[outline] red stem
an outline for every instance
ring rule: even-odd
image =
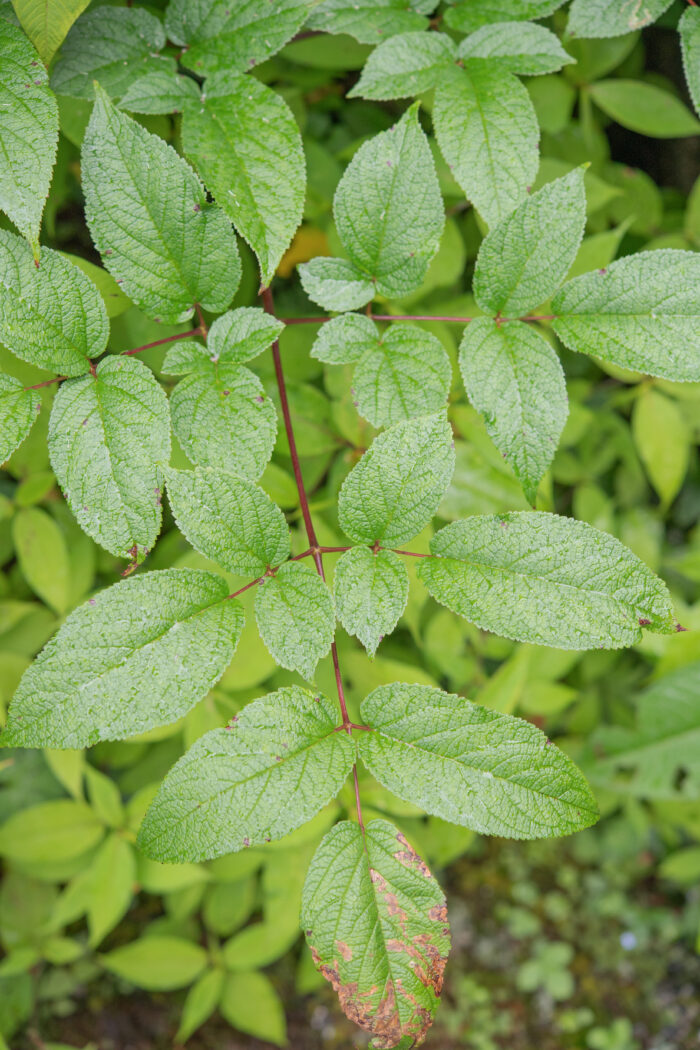
[[[67,378],[63,376],[58,376],[53,378],[31,386],[25,387],[24,390],[33,390],[43,388],[53,384],[61,382]]]
[[[381,315],[368,313],[367,315],[371,320],[384,322],[405,321],[416,321],[467,324],[476,319],[472,317],[447,315]],[[328,316],[315,316],[311,317],[300,317],[280,318],[285,325],[312,324],[322,324],[334,319]],[[556,319],[556,315],[528,315],[516,319],[525,322],[548,321]],[[500,318],[502,322],[517,320],[514,318]]]
[[[122,356],[131,356],[152,348],[177,340],[191,338],[197,336],[204,336],[206,333],[206,327],[201,325],[189,331],[168,336],[155,341],[127,351],[122,351]]]
[[[393,553],[406,556],[421,558],[432,557],[432,555],[423,553],[413,552],[405,550],[399,549],[392,549]]]

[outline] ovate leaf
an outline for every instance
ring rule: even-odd
[[[214,361],[204,348],[189,342],[185,348],[180,347],[169,355],[164,366],[165,372],[174,369],[176,374],[191,368],[197,368],[177,384],[170,397],[170,406],[173,428],[186,453],[195,464],[212,467],[253,479],[261,475],[270,458],[277,434],[277,418],[275,408],[257,376],[244,366]]]
[[[81,98],[93,98],[96,80],[112,99],[122,96],[137,79],[150,73],[175,72],[174,59],[159,54],[167,42],[160,20],[144,8],[101,6],[87,11],[74,25],[61,49],[61,53],[52,70],[51,85],[58,94]]]
[[[343,299],[358,307],[378,294],[395,298],[409,293],[421,284],[430,262],[438,247],[444,224],[444,210],[430,147],[418,121],[417,107],[413,106],[395,126],[364,143],[353,157],[338,186],[334,200],[334,213],[339,236],[350,261],[350,266],[342,260],[315,260],[299,267],[305,289],[320,305],[332,310],[331,298],[322,298],[318,272],[328,278],[336,264],[343,275]]]
[[[410,32],[390,37],[372,52],[365,65],[359,81],[347,96],[381,100],[411,97],[434,88],[455,61],[456,51],[453,41],[445,33]]]
[[[276,0],[272,3],[255,0],[237,0],[236,4],[225,0],[171,0],[166,13],[166,30],[169,38],[178,44],[186,46],[181,58],[182,64],[203,76],[224,70],[245,72],[269,58],[282,48],[302,26],[312,5],[312,0]]]
[[[408,598],[409,582],[407,570],[401,558],[391,550],[381,550],[375,553],[367,547],[352,547],[341,557],[336,567],[334,581],[335,602],[338,619],[348,633],[357,636],[369,653],[373,655],[384,636],[392,632],[405,608]]]
[[[353,766],[354,747],[347,733],[334,731],[339,715],[327,698],[292,685],[248,704],[227,728],[214,730],[203,736],[169,772],[145,818],[139,834],[139,847],[149,856],[162,861],[199,861],[278,839],[308,821],[336,795]]]
[[[0,374],[0,465],[4,463],[26,438],[41,408],[41,399],[37,391],[25,390],[21,382],[12,376]]]
[[[346,313],[332,319],[321,326],[311,351],[311,356],[326,363],[335,364],[346,364],[358,362],[366,352],[375,349],[378,341],[378,328],[371,319],[362,314]]]
[[[233,363],[241,363],[257,356],[269,347],[284,328],[284,324],[261,309],[253,307],[242,307],[231,311],[216,319],[210,327],[207,339],[207,347],[211,356],[217,360]]]
[[[697,113],[700,114],[700,10],[696,7],[688,7],[678,23],[681,42],[684,69],[689,92]]]
[[[105,838],[90,869],[88,895],[87,919],[90,932],[90,943],[94,948],[118,924],[127,912],[133,896],[136,880],[136,860],[133,846],[118,831]]]
[[[12,221],[23,236],[29,240],[36,255],[38,255],[40,223],[51,180],[58,138],[58,110],[56,101],[48,85],[48,75],[37,54],[21,30],[4,19],[0,19],[0,111],[2,115],[0,126],[0,207]]]
[[[200,93],[197,83],[189,76],[179,75],[169,70],[158,70],[147,74],[130,83],[120,100],[120,108],[128,112],[144,114],[167,114],[182,111],[187,105],[199,103]]]
[[[37,50],[45,65],[49,64],[56,51],[61,45],[74,21],[88,5],[91,0],[13,0],[13,6],[23,28]]]
[[[358,824],[342,821],[326,835],[313,858],[304,887],[301,921],[317,967],[337,992],[342,1009],[354,1022],[374,1035],[374,1047],[415,1046],[423,1041],[439,1001],[445,965],[450,946],[445,897],[427,867],[396,827],[383,820],[371,820],[363,833]]]
[[[107,970],[137,987],[152,991],[168,991],[188,986],[200,975],[207,965],[207,954],[204,948],[181,937],[150,935],[115,949],[101,957],[100,961]]]
[[[27,507],[19,510],[13,519],[13,538],[17,560],[23,576],[33,591],[60,616],[67,611],[71,603],[71,569],[66,539],[60,527],[47,512],[38,507]]]
[[[635,444],[648,476],[664,507],[668,507],[680,490],[687,472],[692,444],[692,435],[685,418],[678,403],[655,389],[650,387],[641,391],[634,404],[632,418],[632,432]]]
[[[459,0],[456,5],[447,9],[445,19],[447,25],[451,28],[463,33],[470,33],[482,26],[503,21],[504,15],[513,20],[522,21],[547,17],[564,4],[565,0],[509,0],[506,8],[500,0]]]
[[[496,325],[491,319],[477,318],[466,327],[460,347],[459,363],[468,397],[484,419],[488,433],[519,479],[529,503],[534,503],[539,483],[551,463],[568,414],[568,402],[564,374],[558,358],[551,346],[536,330],[519,321]]]
[[[635,254],[612,263],[607,269],[583,275],[568,282],[554,298],[551,309],[559,316],[553,325],[557,334],[570,349],[602,358],[620,366],[677,381],[700,381],[700,253],[667,249]]]
[[[535,112],[529,94],[517,77],[501,68],[500,63],[474,60],[445,80],[437,87],[433,115],[438,143],[455,179],[490,226],[502,220],[519,204],[534,181],[539,163],[538,145],[539,133]]]
[[[527,199],[487,234],[480,247],[473,284],[475,298],[482,310],[510,318],[517,318],[546,301],[560,286],[574,261],[582,239],[586,220],[586,203],[583,180],[583,168],[578,168],[569,174],[546,185]]]
[[[219,1005],[220,1014],[237,1030],[251,1034],[262,1040],[281,1046],[286,1045],[286,1027],[284,1005],[269,978],[263,973],[252,971],[227,974]]]
[[[431,0],[427,3],[423,0],[324,0],[314,9],[307,22],[309,28],[322,32],[338,34],[348,33],[361,43],[377,44],[394,34],[422,30],[428,26],[428,20],[425,15],[432,12],[435,6]]]
[[[206,1022],[213,1013],[219,1003],[224,985],[225,977],[224,971],[220,969],[211,969],[202,974],[189,991],[184,1004],[179,1026],[175,1039],[177,1043],[184,1043],[200,1026]]]
[[[84,802],[65,799],[59,799],[23,809],[12,814],[0,828],[0,856],[19,864],[42,864],[55,863],[56,859],[67,861],[80,856],[96,846],[103,837],[104,828],[92,810]]]
[[[265,578],[256,593],[255,614],[260,634],[270,653],[281,666],[298,671],[307,679],[313,678],[317,662],[329,652],[335,629],[335,615],[331,595],[326,585],[315,570],[298,562],[287,562],[279,567],[275,574]]]
[[[123,739],[162,724],[171,724],[187,712],[214,685],[232,658],[243,623],[241,604],[227,598],[226,582],[211,573],[187,569],[170,569],[129,578],[106,589],[70,614],[59,631],[27,670],[13,698],[6,729],[0,738],[4,746],[71,748],[88,747],[100,740]]]
[[[290,109],[280,96],[256,79],[232,72],[223,71],[208,77],[201,106],[185,112],[183,123],[183,146],[222,208],[258,256],[263,284],[268,285],[301,220],[305,191],[305,164],[300,134]]]
[[[360,274],[351,263],[343,259],[318,257],[298,267],[302,285],[308,297],[328,310],[340,311],[351,310],[364,305],[372,300],[375,294],[375,286],[371,279]]]
[[[674,630],[674,614],[666,585],[621,542],[583,522],[546,513],[516,512],[494,516],[477,516],[450,524],[438,532],[430,542],[434,557],[422,559],[418,574],[435,599],[480,627],[513,639],[567,649],[615,648],[632,645],[641,638],[643,625],[663,634]]]
[[[643,4],[630,4],[622,0],[573,0],[569,17],[568,30],[571,35],[587,38],[601,38],[618,36],[641,29],[655,21],[671,6],[672,0],[644,0]]]
[[[195,302],[214,313],[227,308],[240,280],[240,263],[234,235],[222,212],[208,202],[203,187],[186,162],[164,141],[113,107],[105,93],[98,88],[94,109],[83,141],[82,171],[88,226],[107,267],[126,292],[148,314],[166,322],[182,321],[192,315]]]
[[[42,247],[37,258],[37,266],[27,243],[7,230],[0,230],[0,340],[23,360],[66,376],[76,376],[89,371],[89,358],[99,355],[105,348],[109,332],[109,323],[103,301],[97,289],[83,271],[69,261],[63,253]]]
[[[50,459],[56,477],[79,524],[94,539],[114,555],[140,561],[153,546],[160,530],[163,477],[170,455],[170,427],[167,401],[163,389],[146,366],[132,357],[109,356],[98,365],[95,373],[64,382],[55,397],[50,418],[48,441]]]
[[[659,138],[677,138],[697,135],[700,131],[700,123],[682,101],[673,94],[654,85],[630,79],[616,78],[597,82],[590,87],[590,94],[598,106],[609,116],[624,127],[644,135]]]
[[[406,542],[421,531],[433,516],[450,482],[454,468],[454,452],[451,429],[444,415],[437,414],[419,418],[395,425],[376,438],[370,448],[346,478],[340,491],[338,508],[340,527],[356,543],[373,545],[376,541],[383,546],[393,546]]]
[[[597,820],[597,806],[584,777],[571,760],[529,722],[479,706],[459,696],[428,686],[397,683],[377,688],[361,703],[361,719],[373,729],[359,734],[359,754],[372,775],[396,795],[449,822],[467,826],[480,833],[513,838],[538,838],[566,834],[582,829]]]
[[[290,553],[289,531],[283,513],[258,486],[236,476],[208,468],[198,468],[193,472],[170,469],[167,474],[168,494],[174,517],[180,530],[195,548],[230,572],[241,575],[260,576],[270,567],[275,567],[288,558]]]
[[[499,68],[518,74],[531,76],[556,72],[564,66],[575,61],[564,49],[556,35],[544,27],[530,23],[504,21],[482,27],[465,39],[458,48],[457,57],[463,60],[472,58],[497,59]],[[509,14],[508,9],[504,8],[504,14]]]

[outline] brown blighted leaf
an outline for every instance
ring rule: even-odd
[[[450,942],[444,894],[423,861],[393,825],[381,819],[368,823],[364,836],[358,824],[345,821],[334,826],[321,843],[310,866],[304,890],[301,921],[316,965],[334,987],[346,1016],[373,1035],[376,1050],[387,1050],[406,1040],[406,1045],[417,1046],[423,1041],[438,1004]]]

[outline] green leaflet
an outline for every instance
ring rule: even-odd
[[[682,16],[678,25],[681,41],[684,70],[689,92],[697,113],[700,115],[700,11],[696,8],[688,8]]]
[[[445,17],[446,24],[451,28],[464,33],[468,33],[488,24],[502,22],[505,14],[512,20],[522,21],[546,17],[562,6],[565,0],[508,0],[507,7],[499,0],[459,0],[456,5],[447,9]]]
[[[603,111],[624,127],[644,135],[661,139],[695,136],[700,132],[700,122],[677,96],[654,85],[630,79],[614,78],[599,81],[589,88],[591,97]]]
[[[49,454],[55,475],[77,520],[85,532],[114,555],[140,561],[153,546],[160,531],[163,473],[170,456],[170,430],[167,400],[163,389],[146,366],[132,357],[110,356],[99,363],[96,373],[65,381],[57,392],[51,411],[48,439]]]
[[[101,956],[101,963],[110,972],[138,987],[153,991],[168,991],[186,987],[199,977],[207,966],[208,958],[204,948],[182,937],[153,935],[143,937],[114,949]]]
[[[82,175],[86,204],[86,215],[93,239],[109,270],[127,293],[148,315],[163,321],[178,322],[192,316],[195,302],[215,313],[227,308],[240,280],[240,263],[235,238],[223,214],[207,200],[205,190],[186,162],[165,142],[113,107],[105,93],[98,87],[95,105],[82,145]]]
[[[258,1039],[281,1046],[287,1046],[286,1022],[284,1005],[272,982],[265,974],[252,970],[233,973],[227,973],[219,1007],[219,1011],[224,1019],[237,1030],[251,1034]]]
[[[24,578],[35,593],[60,616],[65,614],[71,606],[71,568],[66,540],[61,528],[47,512],[37,507],[26,507],[17,511],[12,520],[13,541],[18,564]]]
[[[344,263],[339,269],[346,271],[345,281],[354,281],[366,290],[370,281],[375,293],[368,290],[360,303],[359,287],[353,287],[353,305],[360,306],[377,294],[396,298],[408,293],[421,285],[431,259],[437,250],[444,225],[444,209],[430,148],[418,121],[417,105],[413,105],[397,124],[364,143],[352,158],[337,188],[334,199],[334,213],[338,233],[351,264]],[[318,281],[317,265],[325,276],[334,260],[315,261],[299,267],[305,289],[322,307],[340,309],[328,299],[322,299],[308,281],[308,274]]]
[[[365,65],[359,81],[348,93],[348,97],[359,97],[380,100],[411,97],[434,88],[456,59],[456,49],[454,43],[445,33],[410,32],[390,37],[371,53]]]
[[[5,345],[23,360],[66,376],[76,376],[89,371],[89,358],[99,355],[105,348],[109,333],[109,323],[103,301],[96,287],[81,269],[71,263],[63,253],[42,247],[37,257],[39,264],[37,268],[30,246],[21,238],[6,230],[0,230],[0,338]]]
[[[217,681],[231,660],[244,623],[240,603],[227,598],[227,583],[215,574],[189,569],[169,569],[141,575],[113,584],[74,611],[23,676],[10,707],[7,727],[0,739],[4,746],[67,748],[89,747],[101,740],[124,739],[157,726],[172,723],[192,708]]]
[[[13,0],[13,7],[25,32],[35,46],[45,65],[49,64],[56,51],[62,44],[71,26],[75,20],[89,4],[90,0]]]
[[[184,450],[193,463],[212,467],[253,479],[260,477],[270,458],[277,434],[277,417],[273,402],[266,394],[258,377],[244,366],[212,360],[204,347],[189,342],[171,350],[165,360],[164,371],[178,373],[192,371],[176,385],[170,396],[170,406],[173,428]]]
[[[555,34],[538,24],[504,21],[481,27],[461,43],[457,51],[457,59],[467,60],[472,58],[497,59],[499,69],[508,70],[513,73],[530,76],[552,73],[576,61],[564,49]],[[504,14],[510,13],[504,7]]]
[[[151,73],[175,73],[174,59],[158,54],[165,47],[166,39],[161,22],[150,12],[140,8],[102,6],[87,11],[75,24],[68,35],[51,73],[51,85],[58,94],[90,99],[94,97],[94,82],[98,81],[106,93],[112,98],[122,96],[138,78]]]
[[[305,193],[305,163],[300,134],[290,109],[280,96],[254,78],[224,70],[209,77],[200,107],[187,109],[183,121],[183,143],[185,152],[197,168],[220,205],[258,257],[263,285],[268,285],[301,220]]]
[[[383,637],[393,631],[406,606],[409,589],[409,580],[406,568],[400,557],[391,550],[381,550],[375,553],[367,547],[357,546],[344,553],[337,563],[334,580],[335,605],[338,619],[348,633],[357,636],[370,655],[374,654]]]
[[[352,263],[342,259],[319,257],[297,267],[304,290],[311,300],[322,305],[329,310],[339,311],[352,310],[362,306],[371,301],[375,294],[375,287],[372,281],[358,273]]]
[[[428,19],[424,16],[434,11],[435,5],[431,0],[323,0],[313,10],[307,22],[309,28],[317,31],[336,34],[348,33],[361,43],[379,44],[393,34],[427,29]]]
[[[339,495],[338,511],[340,527],[355,543],[391,546],[406,542],[419,533],[432,518],[451,480],[455,459],[451,428],[444,415],[436,414],[397,424],[378,436],[345,480]]]
[[[422,1043],[438,1004],[450,942],[445,897],[426,865],[399,831],[386,820],[371,820],[363,833],[358,825],[345,820],[329,831],[316,851],[305,882],[300,920],[317,966],[337,993],[343,1009],[354,1022],[375,1036],[372,1046],[384,1048]]]
[[[312,350],[312,356],[330,363],[357,362],[353,380],[353,393],[359,413],[375,427],[391,425],[414,416],[436,412],[445,406],[452,376],[450,361],[441,343],[436,337],[414,325],[396,324],[381,334],[370,318],[350,314],[337,317],[322,327]]]
[[[497,325],[490,319],[478,318],[466,326],[460,348],[460,368],[469,399],[484,419],[489,436],[512,467],[529,502],[534,505],[539,483],[551,463],[568,414],[568,402],[564,374],[558,358],[551,346],[536,330],[519,321]]]
[[[258,486],[241,478],[216,470],[197,468],[193,472],[170,469],[167,473],[168,496],[175,520],[182,533],[197,550],[232,573],[257,577],[286,560],[290,553],[289,531],[283,513]]]
[[[207,339],[207,347],[212,358],[227,363],[241,363],[256,357],[270,346],[284,328],[284,324],[261,309],[254,307],[242,307],[218,317],[210,327]]]
[[[630,4],[622,0],[573,0],[569,16],[568,31],[573,36],[588,38],[614,37],[641,29],[655,21],[671,6],[672,0],[644,0],[644,4]]]
[[[559,315],[552,326],[559,337],[570,349],[602,358],[620,366],[677,381],[700,381],[700,254],[692,252],[667,249],[640,253],[613,262],[607,269],[583,275],[567,283],[552,301],[552,312]]]
[[[168,38],[181,45],[187,45],[181,59],[184,65],[202,75],[225,71],[247,72],[279,51],[297,32],[305,21],[314,0],[275,0],[275,4],[263,3],[258,0],[237,0],[236,4],[225,0],[171,0],[167,9],[165,25]]]
[[[546,301],[561,285],[573,263],[581,243],[586,221],[586,202],[583,179],[584,169],[578,168],[562,178],[556,179],[529,197],[485,236],[480,248],[473,280],[474,295],[479,306],[485,311],[513,318],[524,314]]]
[[[306,679],[312,679],[319,659],[329,653],[335,630],[335,614],[331,595],[325,583],[314,569],[295,561],[280,565],[275,574],[264,578],[256,592],[255,603],[256,622],[262,639],[273,658],[283,667],[297,671]]]
[[[39,233],[42,215],[51,180],[58,138],[58,110],[56,101],[48,85],[48,76],[37,54],[20,29],[0,18],[0,110],[2,117],[0,128],[0,207],[12,221],[23,236],[29,240],[37,257],[39,249]]]
[[[634,728],[617,725],[601,726],[593,734],[590,744],[590,753],[584,768],[593,782],[624,796],[680,801],[700,798],[700,676],[700,663],[692,663],[662,677],[635,699],[636,719]]]
[[[121,98],[120,109],[141,114],[168,114],[174,112],[180,112],[189,104],[197,104],[201,96],[197,83],[188,76],[179,75],[171,71],[156,71],[145,75],[130,83]]]
[[[439,84],[436,91],[433,117],[438,144],[457,182],[490,226],[505,218],[520,202],[535,179],[539,163],[538,143],[539,133],[536,116],[529,94],[517,77],[501,69],[500,63],[473,60]]]
[[[5,463],[10,456],[24,440],[29,432],[41,407],[41,399],[37,391],[25,390],[21,382],[12,376],[0,374],[0,465]]]
[[[432,596],[479,627],[516,640],[567,649],[617,648],[634,644],[642,637],[642,626],[664,634],[675,630],[672,604],[665,584],[635,555],[618,540],[584,522],[547,513],[515,512],[492,516],[476,516],[450,524],[435,534],[431,542],[432,558],[422,558],[418,573]]]
[[[361,703],[361,719],[374,730],[359,734],[359,754],[372,775],[396,795],[451,823],[467,826],[480,833],[513,838],[540,838],[573,833],[595,822],[598,816],[597,805],[584,777],[571,760],[530,722],[476,705],[462,697],[428,686],[397,683],[377,688]]]
[[[688,467],[693,442],[691,430],[679,402],[666,396],[650,385],[640,391],[634,402],[631,421],[634,444],[651,483],[660,498],[663,509],[668,508],[681,489]]]
[[[308,821],[337,794],[353,766],[354,745],[346,732],[334,732],[339,716],[328,699],[297,686],[290,686],[267,695],[246,706],[225,729],[216,729],[203,736],[168,773],[141,826],[138,843],[147,856],[163,861],[199,861],[279,839]]]

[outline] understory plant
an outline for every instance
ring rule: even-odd
[[[682,631],[667,585],[627,544],[586,521],[555,513],[549,471],[568,418],[568,395],[558,347],[594,358],[622,377],[635,373],[675,383],[700,383],[700,258],[689,244],[614,256],[622,238],[583,242],[591,196],[606,190],[589,166],[599,148],[591,108],[634,124],[634,107],[664,107],[658,118],[670,136],[695,135],[700,123],[680,100],[656,87],[636,103],[621,77],[582,86],[576,161],[557,167],[535,188],[540,160],[538,112],[521,78],[549,77],[592,59],[585,38],[602,39],[615,67],[618,43],[671,8],[669,0],[572,0],[468,0],[438,7],[434,0],[247,0],[241,3],[170,1],[166,8],[105,6],[70,5],[49,3],[43,27],[26,4],[0,7],[0,205],[10,221],[0,229],[0,340],[16,358],[51,374],[35,384],[0,375],[0,460],[6,461],[37,426],[46,391],[51,397],[46,438],[51,471],[80,530],[121,564],[122,577],[78,604],[54,600],[61,626],[20,678],[0,741],[5,748],[41,748],[70,753],[151,733],[185,718],[225,676],[245,628],[244,602],[270,658],[297,677],[242,706],[223,726],[217,713],[143,804],[141,795],[129,813],[94,770],[87,784],[111,832],[100,876],[136,863],[126,831],[138,829],[139,862],[158,884],[154,862],[188,865],[260,849],[332,814],[304,874],[300,921],[315,965],[336,991],[343,1009],[382,1048],[417,1046],[427,1034],[440,997],[451,938],[444,894],[413,842],[362,793],[363,777],[408,808],[480,834],[529,839],[571,834],[596,822],[598,805],[583,773],[533,722],[423,681],[388,680],[351,704],[336,641],[338,624],[373,657],[423,588],[436,602],[478,629],[518,643],[567,651],[610,650]],[[391,104],[392,123],[362,137],[333,178],[333,236],[307,252],[301,218],[318,175],[289,103],[262,72],[274,55],[320,34],[348,34],[373,48],[347,97]],[[462,391],[520,488],[516,511],[443,513],[455,472]],[[78,139],[85,220],[101,266],[42,244],[42,217],[56,157],[59,130]],[[446,243],[446,198],[471,212],[478,249],[470,269],[472,313],[410,314]],[[312,459],[323,409],[313,388],[290,390],[284,337],[299,326],[316,326],[310,353],[345,399],[346,456],[332,463]],[[207,967],[196,944],[182,964],[197,984],[190,1017],[199,1024],[221,1003],[228,972],[242,974],[235,950]],[[173,332],[136,347],[113,346],[110,322],[122,300]],[[692,3],[678,22],[690,96],[700,104],[700,10]],[[203,560],[200,567],[157,567],[164,512]],[[291,258],[302,284],[290,316],[278,309],[276,284],[290,302],[284,267]],[[437,320],[462,333],[455,363],[430,325]],[[290,500],[270,458],[283,448],[297,490]],[[50,531],[40,511],[25,511],[24,536]],[[263,993],[248,973],[235,987],[238,1004]],[[314,493],[329,476],[335,505],[314,507]],[[168,345],[157,375],[138,355]],[[317,683],[317,666],[330,656],[333,692]],[[85,887],[78,879],[63,910],[69,919]],[[304,476],[302,440],[313,471]]]

